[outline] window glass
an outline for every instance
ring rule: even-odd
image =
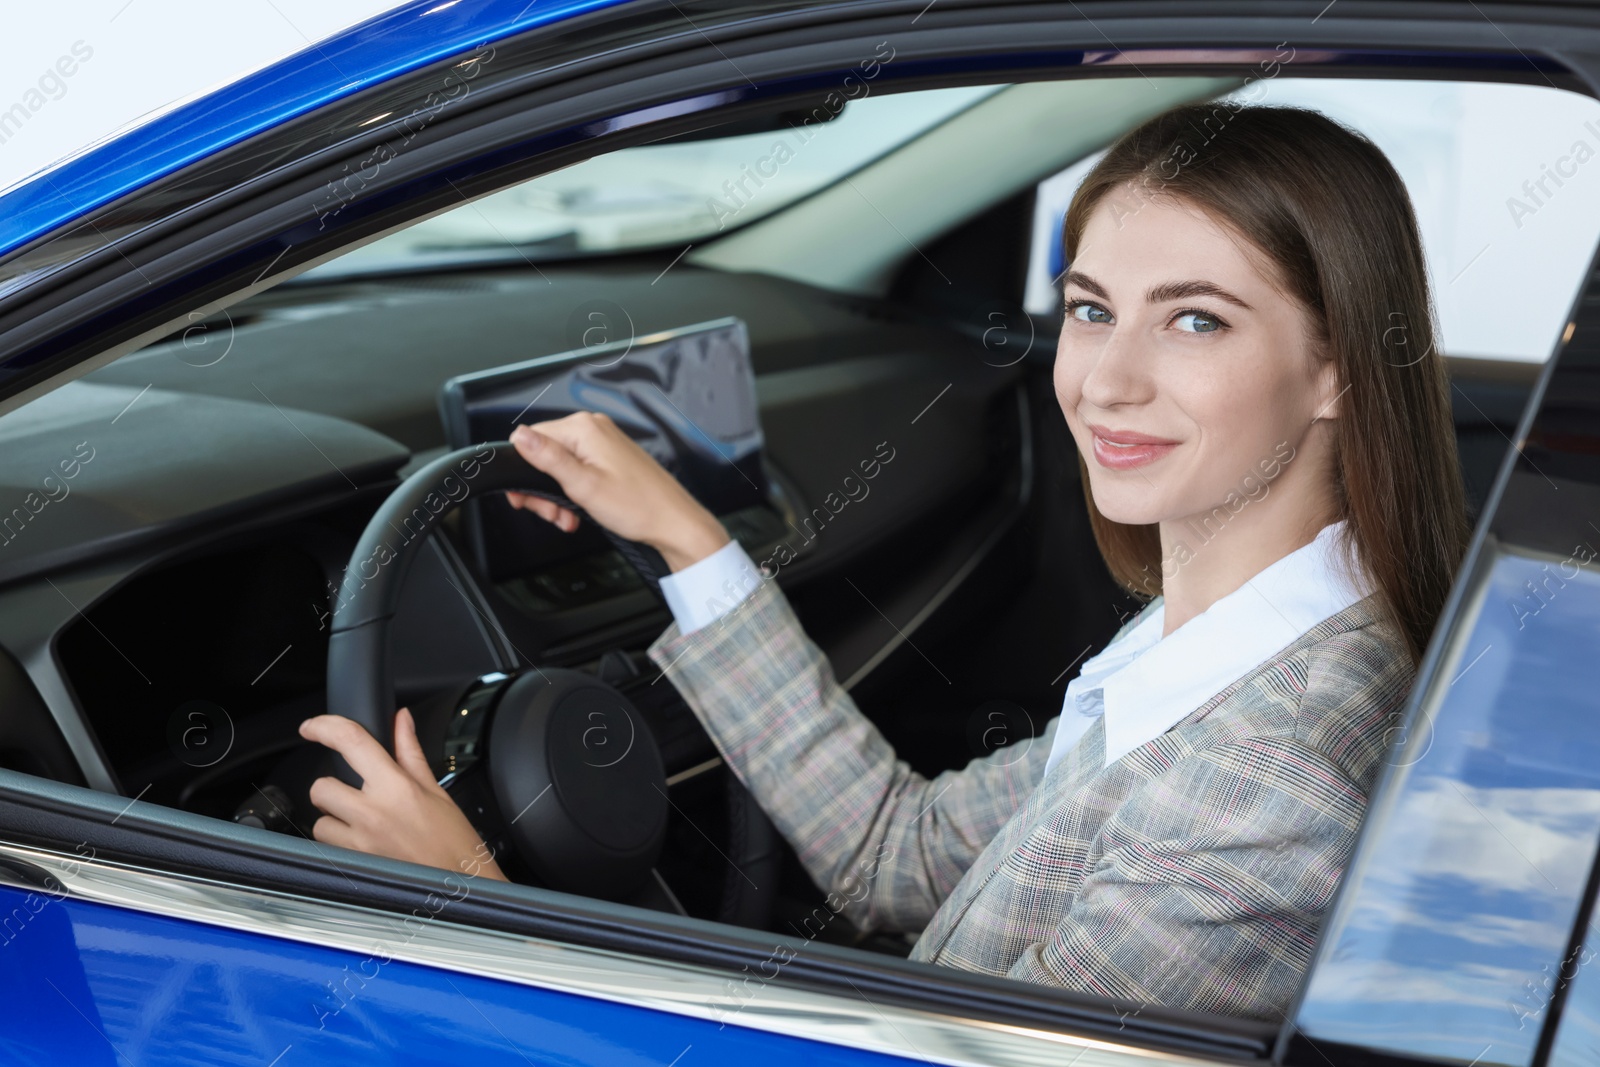
[[[1584,934],[1584,941],[1557,965],[1550,965],[1550,975],[1570,983],[1547,1067],[1590,1067],[1600,1061],[1600,986],[1595,977],[1597,957],[1600,953],[1600,934],[1595,925],[1595,916],[1591,913]]]
[[[1313,973],[1298,1025],[1314,1044],[1323,1039],[1466,1063],[1520,1065],[1531,1061],[1600,834],[1600,733],[1594,729],[1593,678],[1571,665],[1592,657],[1600,637],[1600,584],[1594,545],[1581,543],[1565,558],[1538,559],[1506,555],[1495,561],[1453,648],[1417,729],[1391,744],[1397,774],[1369,812],[1364,860],[1345,875],[1358,880],[1354,898]]]
[[[1440,349],[1447,355],[1530,361],[1547,360],[1561,334],[1600,228],[1600,100],[1549,88],[1515,85],[1412,81],[1362,81],[1280,78],[1255,82],[1230,98],[1254,104],[1312,107],[1364,133],[1386,153],[1407,184],[1419,220],[1441,327]],[[1061,270],[1060,225],[1071,196],[1099,153],[1041,183],[1026,299],[1030,314],[1054,314]]]
[[[619,251],[701,239],[764,216],[830,183],[1004,87],[992,85],[865,96],[846,102],[835,118],[768,132],[635,147],[598,156],[438,215],[308,272],[307,277],[438,264],[496,254],[513,261]]]

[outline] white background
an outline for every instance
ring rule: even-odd
[[[0,147],[0,190],[148,113],[231,80],[388,9],[402,5],[398,0],[32,0],[7,4],[5,33],[0,34],[0,113],[21,101],[45,73],[80,40],[94,53],[65,83],[66,91],[51,99]]]

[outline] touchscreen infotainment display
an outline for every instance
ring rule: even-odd
[[[451,448],[506,439],[515,426],[558,418],[580,410],[604,412],[676,477],[704,505],[718,517],[765,502],[768,492],[761,459],[763,438],[758,415],[747,328],[742,320],[730,317],[633,339],[554,355],[449,379],[440,390],[441,414]],[[500,493],[468,504],[465,514],[466,531],[480,566],[492,582],[518,577],[536,567],[609,548],[609,542],[586,520],[575,534],[564,534],[538,517],[512,508]]]

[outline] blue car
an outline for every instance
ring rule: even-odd
[[[1579,1065],[1600,1062],[1595,906],[1600,870],[1600,273],[1600,10],[1578,3],[876,0],[418,0],[123,130],[0,194],[0,1062],[8,1064],[895,1064]],[[1408,702],[1303,989],[1283,1021],[1203,1016],[908,961],[912,938],[855,929],[809,877],[644,650],[669,622],[650,552],[587,528],[566,536],[507,506],[501,489],[555,493],[506,455],[510,426],[579,409],[607,411],[677,475],[777,577],[840,681],[914,769],[931,775],[1041,734],[1074,666],[1138,607],[1100,565],[1050,378],[1060,314],[1061,216],[1077,182],[1115,137],[1174,104],[1205,100],[1307,104],[1364,131],[1392,157],[1418,204],[1476,532]],[[399,704],[411,707],[432,769],[503,861],[511,884],[369,856],[314,841],[308,783],[344,768],[296,726],[329,709],[383,731]],[[1398,320],[1384,337],[1398,363],[1417,359]]]

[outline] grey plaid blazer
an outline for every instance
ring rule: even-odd
[[[1282,1018],[1307,969],[1318,928],[1348,859],[1391,726],[1415,673],[1394,632],[1377,619],[1372,596],[1317,625],[1153,740],[1104,768],[1104,727],[1098,722],[1040,782],[1056,727],[929,780],[910,770],[837,682],[825,655],[808,639],[777,584],[769,579],[720,620],[684,636],[674,622],[648,652],[693,707],[725,759],[763,806],[836,910],[863,928],[921,932],[911,958],[1139,1002],[1273,1020]]]

